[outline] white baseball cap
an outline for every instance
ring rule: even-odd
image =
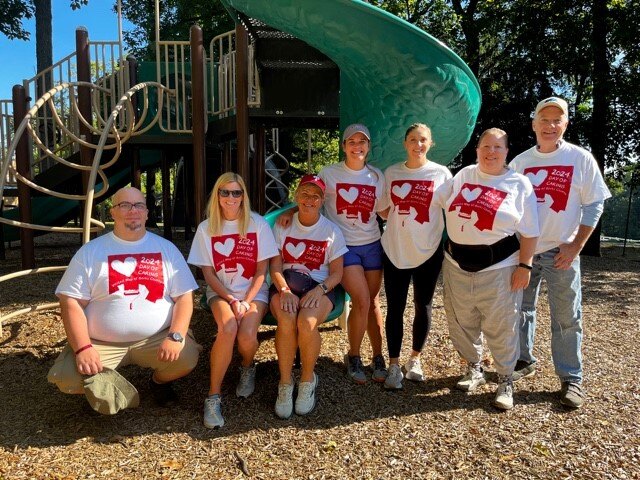
[[[550,97],[543,100],[538,103],[535,109],[534,116],[537,115],[543,109],[550,106],[554,106],[561,109],[564,115],[568,117],[568,106],[567,102],[563,99],[558,97]]]

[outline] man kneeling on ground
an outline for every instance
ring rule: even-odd
[[[132,364],[155,370],[150,379],[150,390],[160,407],[175,404],[177,397],[170,383],[190,373],[196,366],[201,348],[188,330],[193,308],[192,291],[198,287],[182,255],[172,243],[146,230],[147,208],[142,192],[134,188],[123,188],[114,195],[111,213],[114,220],[114,231],[88,242],[76,253],[56,290],[68,343],[49,372],[47,379],[65,393],[84,394],[93,409],[104,414],[114,414],[123,409],[139,406],[138,391],[115,370],[120,367]]]

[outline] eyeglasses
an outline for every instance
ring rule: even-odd
[[[218,192],[221,197],[229,197],[230,195],[234,198],[238,198],[242,197],[244,192],[241,190],[233,190],[219,189]]]
[[[134,203],[126,202],[121,202],[112,206],[115,208],[118,208],[125,211],[129,212],[133,209],[140,211],[146,210],[147,208],[145,203],[141,202]]]

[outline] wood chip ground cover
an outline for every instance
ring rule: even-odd
[[[173,409],[156,408],[148,394],[148,372],[129,366],[122,371],[141,393],[141,407],[112,417],[101,416],[89,410],[82,397],[64,395],[46,381],[46,373],[66,341],[58,311],[35,312],[11,319],[3,327],[0,343],[0,479],[174,478],[267,479],[469,479],[640,479],[640,389],[639,385],[640,251],[631,250],[622,258],[620,248],[604,248],[602,258],[583,257],[585,343],[584,352],[588,401],[580,411],[567,411],[558,405],[559,384],[553,370],[549,344],[549,313],[544,294],[541,299],[536,351],[541,368],[536,376],[516,384],[515,409],[502,413],[490,406],[495,385],[491,382],[469,396],[453,388],[463,367],[448,338],[440,285],[434,303],[434,324],[422,359],[427,381],[423,383],[406,382],[403,392],[385,392],[379,384],[351,385],[345,377],[342,357],[347,348],[346,334],[332,324],[322,328],[323,347],[317,370],[320,379],[317,408],[309,416],[280,420],[273,413],[278,375],[272,326],[261,329],[257,387],[254,396],[244,400],[234,397],[238,361],[235,357],[224,385],[225,428],[216,432],[202,427],[202,403],[208,387],[208,351],[215,335],[210,314],[197,309],[191,322],[196,336],[205,348],[196,371],[177,383],[181,404]],[[3,312],[52,300],[58,273],[4,282],[0,287],[0,308]],[[38,238],[38,265],[66,264],[80,244],[65,237]],[[11,249],[0,263],[0,275],[19,269],[20,250]],[[407,319],[403,355],[407,353],[412,328]],[[363,352],[368,364],[370,351],[366,340]]]

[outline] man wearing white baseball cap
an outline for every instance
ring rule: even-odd
[[[516,381],[535,374],[538,365],[533,353],[537,301],[542,277],[547,283],[551,320],[551,347],[555,371],[561,382],[561,404],[571,408],[581,408],[586,396],[582,387],[583,367],[581,350],[583,331],[582,326],[580,253],[602,214],[605,200],[611,196],[595,159],[589,151],[565,141],[563,136],[568,126],[568,104],[563,98],[551,97],[539,102],[535,109],[532,125],[537,145],[518,155],[511,163],[511,168],[527,176],[533,184],[537,199],[540,234],[533,260],[531,280],[524,292],[521,310],[520,341],[520,356],[513,377]]]

